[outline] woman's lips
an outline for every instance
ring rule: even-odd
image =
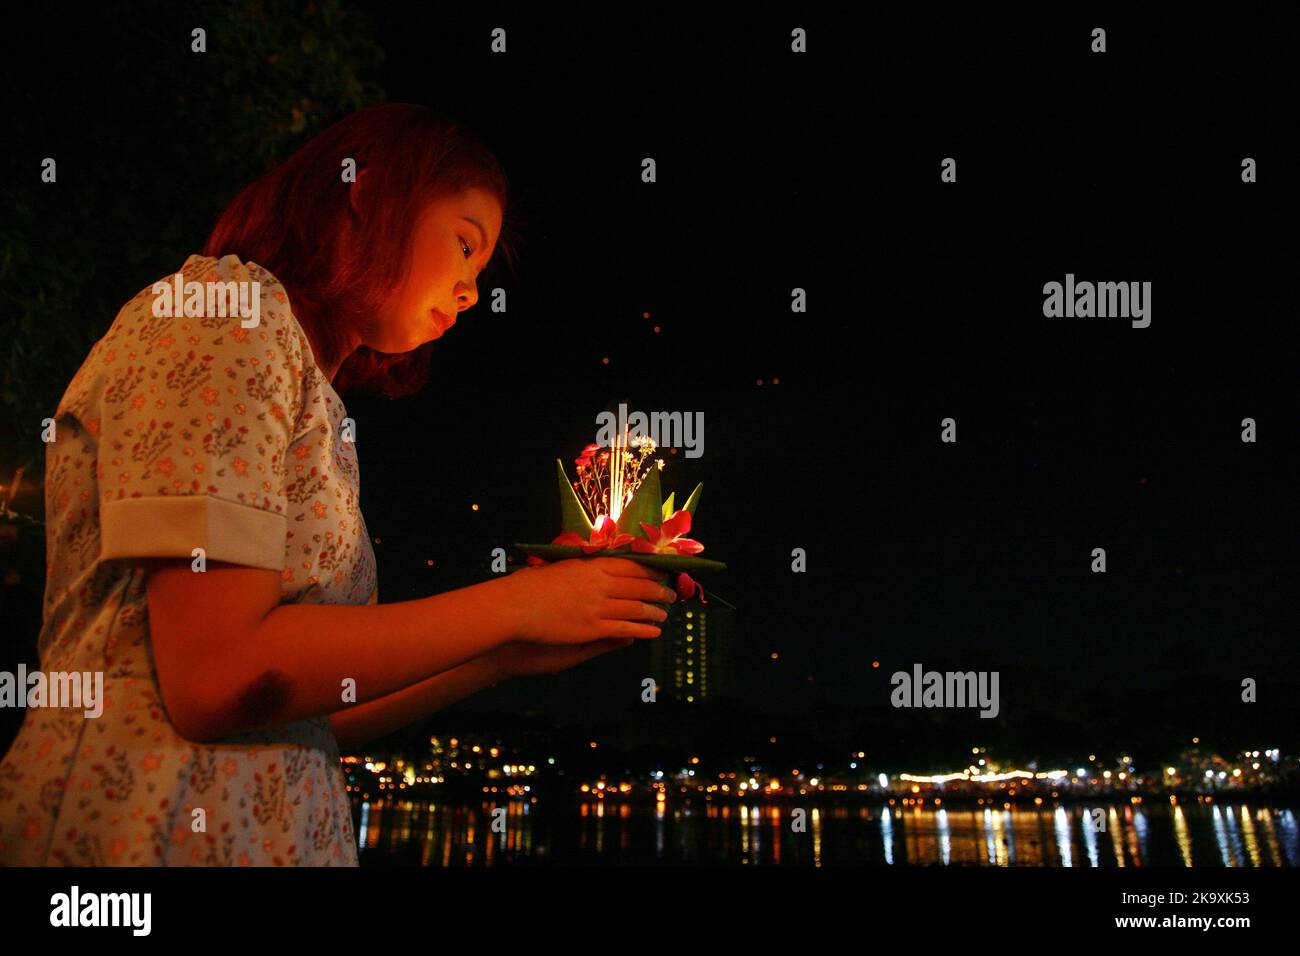
[[[438,330],[440,334],[445,333],[451,326],[455,324],[454,319],[450,319],[438,310],[431,310],[431,318]]]

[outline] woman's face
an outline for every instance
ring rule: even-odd
[[[407,352],[443,335],[455,322],[458,313],[473,306],[478,298],[476,278],[489,261],[498,241],[503,215],[500,203],[491,192],[475,186],[457,195],[436,200],[427,206],[413,232],[413,253],[410,273],[394,290],[373,331],[367,335],[364,344],[382,353]]]

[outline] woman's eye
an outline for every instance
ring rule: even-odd
[[[463,250],[467,259],[472,255],[472,250],[464,240],[463,237],[459,237]]]

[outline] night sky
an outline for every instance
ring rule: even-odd
[[[536,230],[505,316],[467,312],[436,355],[430,391],[381,423],[381,405],[349,400],[371,439],[361,443],[367,522],[377,537],[384,600],[472,581],[491,546],[556,534],[553,458],[569,460],[591,438],[595,412],[618,407],[705,412],[705,456],[666,467],[665,489],[706,484],[692,534],[730,568],[705,582],[737,607],[734,687],[758,709],[797,710],[827,699],[849,706],[887,701],[889,672],[936,660],[1042,667],[1065,695],[1100,687],[1120,695],[1149,693],[1173,659],[1216,681],[1214,693],[1235,694],[1241,676],[1296,674],[1297,358],[1293,297],[1295,208],[1282,184],[1295,170],[1269,59],[1241,60],[1255,39],[1215,30],[1216,58],[1201,34],[1167,28],[1115,35],[1105,58],[1087,53],[1087,23],[957,24],[845,35],[828,19],[807,22],[818,56],[787,55],[780,22],[748,17],[744,27],[607,32],[574,24],[515,32],[504,68],[474,42],[488,21],[455,23],[431,70],[428,27],[383,23],[389,98],[453,106],[491,140],[525,199]],[[1080,281],[1152,281],[1152,326],[1139,330],[1123,319],[1044,319],[1042,286],[1070,272]],[[624,696],[622,677],[644,669],[616,655],[556,678],[515,683],[472,702],[495,709],[535,692],[546,706],[589,716]],[[1238,181],[1242,155],[1270,171],[1251,187]],[[958,157],[959,183],[938,182],[940,157]],[[642,156],[657,158],[659,183],[638,182]],[[808,289],[808,314],[790,314],[790,289]],[[958,444],[939,443],[939,421],[957,419]],[[1108,573],[1089,572],[1091,548],[1107,548]],[[1241,418],[1257,419],[1259,443],[1240,442]],[[808,573],[790,572],[791,548],[807,548]]]
[[[1116,20],[975,17],[856,25],[802,12],[716,21],[647,15],[638,29],[573,19],[538,27],[496,15],[375,14],[387,99],[445,109],[477,130],[505,164],[527,225],[519,272],[485,275],[481,300],[436,347],[428,390],[398,402],[344,394],[357,425],[363,509],[375,546],[384,603],[483,581],[492,548],[559,533],[553,460],[571,465],[604,409],[704,412],[704,457],[670,459],[661,479],[681,497],[705,483],[691,535],[729,569],[700,579],[737,608],[732,688],[745,703],[770,713],[887,704],[890,673],[913,664],[1021,668],[1037,674],[1036,693],[1065,701],[1094,690],[1136,699],[1159,693],[1171,668],[1182,668],[1212,696],[1237,697],[1242,676],[1267,681],[1269,726],[1294,738],[1300,581],[1295,303],[1295,75],[1282,72],[1282,39],[1219,20],[1158,27]],[[558,676],[514,681],[465,702],[466,709],[538,709],[567,718],[593,719],[625,703],[650,649],[639,645]],[[1080,281],[1151,281],[1152,321],[1044,318],[1042,285],[1070,273]],[[807,27],[812,53],[789,53],[790,27]],[[1108,26],[1110,53],[1089,53],[1089,30]],[[509,55],[488,52],[488,30],[507,27]],[[488,290],[507,288],[509,312],[487,312]],[[1241,157],[1258,159],[1259,183],[1240,182]],[[941,158],[957,158],[958,183],[939,182]],[[956,418],[958,443],[940,443],[940,420]],[[1107,574],[1089,572],[1092,548],[1107,549]],[[808,313],[791,314],[792,288],[807,289]],[[792,548],[807,549],[808,572],[790,572]],[[658,182],[640,182],[643,157],[656,158]],[[1257,420],[1258,442],[1239,440],[1244,417]],[[1003,685],[1003,712],[1015,712],[1014,686]],[[160,261],[135,289],[178,265]]]

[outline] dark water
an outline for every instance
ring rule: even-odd
[[[777,805],[693,801],[662,804],[595,801],[550,810],[523,800],[464,805],[400,800],[357,802],[353,807],[362,865],[489,866],[564,864],[747,864],[813,866],[829,864],[1078,867],[1156,866],[1235,867],[1294,867],[1300,865],[1300,834],[1294,809],[1267,805],[1148,802],[1139,804],[1010,809],[859,806],[808,807],[805,833],[792,830],[790,808]],[[505,832],[491,832],[492,810],[505,808]],[[1092,830],[1093,808],[1103,811],[1105,832]]]

